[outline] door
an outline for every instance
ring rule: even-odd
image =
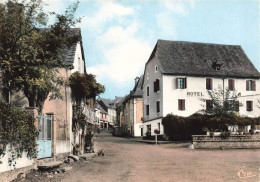
[[[38,159],[52,157],[52,118],[50,117],[43,116],[39,115],[38,118],[38,131],[39,133],[37,142],[38,146],[38,153],[37,157]]]

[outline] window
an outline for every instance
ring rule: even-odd
[[[178,110],[185,110],[185,100],[183,99],[178,99]]]
[[[249,91],[255,91],[256,89],[256,84],[254,80],[247,80],[246,83],[246,90]]]
[[[212,90],[212,78],[206,78],[206,89],[208,90]]]
[[[206,100],[206,110],[209,110],[213,109],[213,104],[212,100]]]
[[[146,105],[146,115],[149,116],[149,105]]]
[[[149,96],[149,86],[147,86],[147,96]]]
[[[146,136],[151,136],[151,125],[147,125],[147,131]]]
[[[157,113],[160,113],[160,101],[157,101],[156,103]]]
[[[158,92],[160,89],[160,81],[161,80],[157,79],[156,80],[154,83],[154,92]]]
[[[228,89],[231,90],[235,90],[234,79],[228,79]]]
[[[186,78],[176,78],[176,88],[180,89],[184,89],[188,87],[187,86]]]
[[[239,112],[239,101],[231,100],[229,100],[229,107],[231,111],[234,111]]]
[[[253,111],[253,101],[246,101],[246,107],[247,111]]]
[[[158,123],[158,132],[160,135],[160,123]]]
[[[156,65],[155,67],[155,72],[159,71],[158,70],[158,67]]]

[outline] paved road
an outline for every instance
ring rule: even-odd
[[[87,163],[81,163],[85,165],[78,166],[77,170],[68,173],[61,181],[69,182],[74,181],[80,182],[87,181],[98,181],[105,182],[124,181],[122,182],[135,181],[141,182],[150,181],[204,181],[260,181],[260,170],[260,150],[193,150],[186,148],[178,148],[175,144],[155,145],[141,143],[129,139],[114,137],[109,133],[104,132],[97,136],[96,141],[99,147],[105,151],[105,156],[101,157],[97,157],[91,160]],[[238,178],[241,177],[248,176],[245,178]]]

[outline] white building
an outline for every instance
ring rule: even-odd
[[[158,41],[150,57],[145,66],[143,86],[143,106],[144,114],[143,121],[144,135],[154,135],[154,129],[158,129],[163,135],[163,127],[161,122],[163,117],[170,113],[181,116],[188,116],[206,107],[210,106],[211,102],[207,91],[220,88],[224,90],[228,88],[232,93],[234,89],[238,96],[238,101],[243,105],[239,107],[239,114],[243,116],[254,117],[260,116],[260,110],[257,106],[260,95],[259,82],[260,75],[240,46],[234,45],[226,45],[171,41],[159,40]],[[200,99],[207,99],[206,104]]]

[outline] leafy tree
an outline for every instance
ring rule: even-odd
[[[238,103],[237,100],[238,97],[235,91],[234,90],[231,94],[230,90],[226,89],[225,91],[219,87],[218,90],[213,90],[215,91],[208,90],[208,94],[211,100],[212,100],[212,104],[210,109],[206,109],[200,110],[204,113],[209,115],[222,116],[236,116],[238,115],[237,108],[238,107],[237,103]],[[203,102],[206,102],[206,99],[202,99]],[[240,103],[239,103],[240,106],[242,104]]]
[[[70,28],[80,21],[80,19],[75,19],[74,14],[78,6],[78,2],[68,8],[63,15],[57,14],[54,12],[47,13],[42,10],[44,5],[42,0],[33,0],[29,1],[23,0],[19,3],[19,0],[9,0],[5,3],[0,4],[0,68],[2,72],[2,81],[3,87],[9,91],[13,89],[22,91],[27,98],[31,107],[39,107],[40,112],[44,102],[50,93],[52,93],[52,98],[61,98],[59,91],[59,86],[63,84],[63,80],[58,71],[58,66],[62,66],[63,55],[62,52],[64,47],[69,47],[71,43],[76,41],[76,38],[70,34]],[[55,16],[56,18],[54,23],[47,22],[50,16]]]
[[[80,103],[82,99],[87,99],[94,98],[99,95],[99,94],[104,93],[105,89],[103,85],[102,85],[96,81],[95,75],[89,74],[82,74],[78,72],[76,72],[72,74],[69,79],[69,84],[71,88],[72,92],[72,95],[77,103],[78,104]]]

